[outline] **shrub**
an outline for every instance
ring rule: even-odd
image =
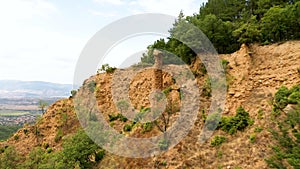
[[[263,129],[260,127],[256,127],[254,130],[254,132],[258,133],[262,131]]]
[[[153,123],[151,122],[147,122],[143,124],[143,132],[142,130],[143,133],[151,131],[153,128]]]
[[[100,72],[113,73],[116,69],[116,67],[110,67],[109,64],[104,64],[100,67],[102,68],[97,71],[99,74]]]
[[[116,120],[120,117],[117,115],[111,114],[107,115],[109,116],[109,121],[111,122]]]
[[[226,73],[227,66],[228,68],[229,61],[228,61],[224,59],[222,59],[221,62],[221,64],[223,68],[225,71]]]
[[[15,134],[17,135],[14,135],[14,140],[18,140],[19,139],[19,135]]]
[[[88,87],[90,92],[93,93],[94,93],[96,86],[96,82],[94,81],[92,81],[88,83]]]
[[[261,109],[259,109],[258,114],[258,119],[263,119],[264,111]]]
[[[266,161],[271,168],[292,168],[290,167],[296,168],[300,168],[300,130],[299,132],[300,124],[300,104],[298,104],[295,109],[290,111],[287,115],[284,120],[278,121],[278,129],[272,129],[270,130],[273,136],[274,140],[276,140],[276,144],[272,145],[273,153]]]
[[[162,161],[161,164],[163,166],[167,166],[167,162],[166,161]]]
[[[26,136],[28,134],[28,130],[29,129],[25,128],[24,127],[23,132]]]
[[[125,122],[127,122],[128,119],[124,116],[122,114],[118,114],[119,116],[120,121]]]
[[[159,145],[160,150],[167,150],[169,146],[170,142],[166,139],[162,138],[164,139],[161,139],[158,143],[158,147]]]
[[[109,121],[111,122],[119,119],[120,121],[125,122],[128,120],[126,117],[119,113],[116,115],[112,114],[111,116],[109,113]]]
[[[223,156],[223,152],[221,150],[217,152],[217,157],[220,158]]]
[[[278,91],[275,94],[274,100],[273,103],[273,113],[275,113],[275,115],[278,115],[282,109],[283,110],[288,104],[295,104],[300,103],[300,85],[296,85],[289,90],[288,88],[284,86],[280,87]]]
[[[300,103],[300,92],[294,92],[289,96],[288,101],[290,104],[295,104]]]
[[[71,93],[71,97],[74,98],[76,96],[77,92],[77,90],[72,90]]]
[[[172,88],[170,86],[166,88],[162,91],[165,95],[167,95],[171,92]],[[159,99],[158,98],[158,100],[159,100]]]
[[[232,117],[233,116],[229,116],[225,117],[223,115],[221,122],[219,126],[220,126],[222,130],[230,134],[232,134],[236,133],[237,130],[242,130],[246,128],[248,126],[253,124],[253,120],[249,117],[249,113],[246,111],[240,106],[237,110],[236,115]]]
[[[92,167],[95,163],[91,161],[90,157],[93,156],[98,160],[103,158],[100,153],[98,157],[97,156],[98,152],[102,149],[97,146],[86,134],[83,130],[78,130],[77,133],[70,138],[66,139],[66,140],[63,144],[62,157],[61,161],[64,165],[64,168],[77,168],[76,166],[83,169],[86,168],[92,168]]]
[[[36,125],[34,128],[34,133],[36,136],[40,136],[40,132],[38,127]]]
[[[115,124],[115,122],[110,122],[109,124],[112,128]]]
[[[201,112],[202,114],[202,118],[203,122],[205,122],[207,118],[206,114],[204,109],[203,108]]]
[[[0,155],[0,168],[3,169],[10,169],[21,168],[19,167],[17,162],[19,161],[20,157],[16,151],[14,147],[9,147],[11,146],[4,148],[2,153]]]
[[[51,153],[53,151],[52,148],[48,147],[46,150],[47,153]]]
[[[61,118],[63,119],[61,119],[63,123],[66,123],[68,119],[68,114],[66,113],[61,113]]]
[[[256,134],[251,134],[249,137],[251,143],[254,143],[256,139]]]
[[[207,77],[203,85],[202,90],[203,95],[209,97],[211,96],[212,89],[211,88],[211,80],[208,78]]]
[[[43,143],[43,148],[46,149],[50,146],[49,145],[48,143]]]
[[[59,142],[63,136],[63,134],[62,129],[58,129],[57,133],[54,139],[55,142]]]
[[[200,75],[197,70],[196,71],[192,71],[193,75],[196,77],[198,77]]]
[[[184,99],[185,95],[183,91],[180,89],[179,90],[179,98],[180,100]]]
[[[211,143],[211,147],[212,146],[214,147],[219,146],[226,141],[226,137],[224,136],[218,136],[220,135],[216,136],[212,139]]]
[[[105,155],[105,151],[101,149],[101,150],[96,153],[95,157],[95,161],[97,161],[97,162],[102,160],[103,159]]]
[[[4,147],[0,147],[0,154],[2,154],[5,150],[5,148]]]
[[[125,124],[123,128],[124,131],[127,132],[131,131],[132,129],[132,125],[128,124]]]
[[[283,86],[281,87],[280,87],[278,91],[275,94],[273,105],[273,111],[274,113],[278,113],[287,106],[288,102],[288,97],[290,94],[290,92],[288,88],[284,86]]]
[[[203,74],[201,75],[205,75],[207,72],[205,65],[202,63],[200,63],[199,66],[199,71]]]

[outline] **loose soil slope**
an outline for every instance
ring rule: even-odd
[[[220,58],[225,59],[229,61],[227,72],[228,90],[225,110],[223,111],[223,115],[234,115],[237,107],[242,106],[247,110],[255,121],[254,125],[241,132],[239,132],[233,135],[229,135],[220,130],[215,131],[215,135],[223,135],[227,137],[227,141],[217,148],[210,146],[210,140],[203,144],[198,143],[198,138],[203,127],[202,110],[207,111],[210,105],[210,98],[202,95],[200,99],[200,109],[198,114],[198,118],[193,128],[188,135],[177,145],[167,152],[153,158],[139,159],[134,159],[121,157],[108,153],[96,168],[213,168],[233,168],[237,167],[244,168],[268,168],[263,158],[267,158],[270,151],[269,145],[274,141],[267,129],[274,126],[270,118],[272,97],[277,89],[283,85],[290,87],[296,84],[300,84],[300,76],[297,70],[300,66],[300,41],[290,41],[280,44],[275,44],[266,46],[252,45],[248,47],[243,45],[240,50],[232,54],[224,55],[220,55]],[[75,132],[80,126],[74,111],[72,99],[65,99],[54,103],[34,126],[26,126],[18,131],[15,135],[0,145],[14,145],[21,154],[28,154],[32,148],[46,143],[55,150],[60,150],[63,138],[59,138],[59,132],[62,132],[64,137]],[[129,95],[132,105],[138,109],[142,107],[148,107],[150,103],[147,97],[153,89],[153,74],[151,69],[147,69],[135,76],[130,82]],[[98,74],[88,79],[85,83],[93,81],[97,83],[95,93],[99,107],[108,121],[108,115],[113,113],[115,114],[119,112],[115,105],[111,91],[112,81],[112,75],[104,73]],[[172,86],[171,94],[172,100],[179,100],[178,86],[175,85],[172,80],[172,75],[164,72],[164,88]],[[125,135],[137,137],[148,137],[159,134],[161,132],[155,127],[151,132],[141,133],[141,126],[137,126],[130,132],[124,132]],[[257,126],[263,128],[262,132],[256,134],[256,139],[254,143],[250,142],[249,137]],[[199,91],[203,91],[203,84],[207,75],[203,76],[199,75],[196,82],[199,86]],[[121,131],[123,127],[127,122],[116,121],[113,127],[117,130]],[[191,67],[193,72],[199,72],[199,61],[196,61]],[[118,84],[127,81],[126,76],[117,80]],[[173,65],[168,65],[168,69],[178,69]],[[172,118],[173,122],[177,116],[176,114]],[[128,71],[134,72],[134,68]]]

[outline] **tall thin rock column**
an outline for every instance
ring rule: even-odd
[[[163,86],[162,73],[162,63],[163,65],[162,56],[163,56],[162,52],[158,50],[154,50],[153,53],[155,61],[154,68],[154,89],[161,90],[162,90]]]

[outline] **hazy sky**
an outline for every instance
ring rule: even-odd
[[[32,81],[34,80],[64,83],[72,83],[76,63],[80,53],[88,40],[98,31],[106,25],[123,17],[146,12],[167,14],[177,16],[182,9],[185,15],[190,15],[199,11],[200,4],[206,0],[130,0],[0,0],[0,19],[1,23],[0,30],[0,79],[28,80]],[[138,40],[138,45],[132,45],[132,47],[125,52],[132,54],[138,52],[159,37],[149,37]],[[118,53],[112,51],[111,55],[119,58]],[[110,65],[118,66],[115,62]]]

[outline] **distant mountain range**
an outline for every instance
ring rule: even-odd
[[[54,83],[39,81],[28,81],[8,80],[0,80],[0,98],[23,98],[27,97],[32,98],[41,98],[62,97],[66,97],[70,95],[70,91],[72,90],[73,86],[70,84],[62,84]]]

